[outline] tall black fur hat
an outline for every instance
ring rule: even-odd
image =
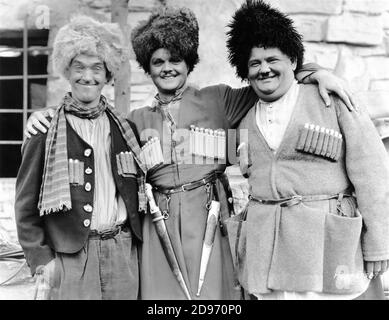
[[[304,48],[302,41],[302,36],[298,33],[293,25],[293,21],[286,15],[279,11],[273,8],[262,0],[247,0],[234,14],[232,20],[228,26],[230,29],[227,33],[228,38],[227,43],[230,64],[236,68],[237,76],[243,79],[247,79],[248,71],[248,61],[253,47],[277,48],[286,55],[294,62],[297,62],[297,70],[301,68],[303,62]]]
[[[164,7],[151,14],[147,21],[143,21],[131,32],[131,39],[136,58],[141,67],[149,74],[149,63],[153,52],[160,48],[164,48],[170,51],[171,55],[176,58],[184,59],[188,67],[190,73],[199,60],[198,52],[199,38],[199,29],[197,20],[193,12],[187,8],[182,8]]]

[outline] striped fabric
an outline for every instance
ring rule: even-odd
[[[178,103],[182,100],[183,94],[187,87],[185,84],[182,88],[176,91],[174,96],[167,100],[163,100],[158,92],[155,96],[154,99],[152,106],[158,108],[160,111],[164,121],[166,121],[170,128],[172,132],[176,132],[177,125],[175,120],[170,111],[170,109],[174,104]]]
[[[100,114],[106,110],[112,117],[119,128],[128,146],[132,151],[135,159],[142,171],[139,176],[138,180],[139,188],[139,206],[140,210],[145,210],[147,204],[144,192],[144,179],[146,170],[145,166],[140,160],[140,148],[134,133],[129,124],[113,107],[109,105],[104,96],[101,96],[100,101],[97,107],[92,109],[84,107],[72,98],[69,92],[64,98],[62,104],[56,111],[47,134],[45,150],[45,159],[42,183],[39,198],[38,207],[41,216],[47,214],[60,211],[69,211],[72,207],[70,193],[67,147],[66,126],[66,121],[65,112],[71,113],[81,118],[97,118]]]
[[[70,186],[69,181],[67,148],[66,129],[66,120],[64,112],[64,103],[57,110],[53,118],[46,138],[44,170],[39,199],[38,206],[41,215],[48,214],[62,210],[66,211],[71,209]]]

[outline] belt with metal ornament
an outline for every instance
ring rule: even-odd
[[[115,226],[115,227],[99,231],[97,230],[91,230],[89,234],[89,239],[92,239],[105,240],[113,238],[122,231],[128,231],[128,227],[123,224]]]
[[[153,189],[163,194],[167,195],[175,193],[184,192],[190,191],[215,181],[224,174],[223,172],[219,171],[213,171],[212,173],[199,180],[184,184],[174,187],[167,187],[153,186]]]
[[[299,203],[304,202],[321,201],[325,200],[336,199],[340,200],[344,197],[350,197],[352,196],[351,192],[346,192],[330,195],[307,195],[309,196],[295,195],[290,197],[278,199],[260,199],[256,198],[249,194],[249,200],[252,201],[257,202],[261,204],[268,205],[278,205],[282,207],[288,207],[299,204]]]

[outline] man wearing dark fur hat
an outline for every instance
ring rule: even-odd
[[[245,217],[234,218],[229,225],[231,245],[234,253],[240,282],[249,294],[259,299],[383,299],[383,291],[379,276],[387,270],[389,255],[389,159],[381,141],[366,111],[348,112],[337,97],[332,96],[331,108],[319,107],[323,104],[316,86],[298,84],[294,79],[294,72],[302,65],[304,50],[301,37],[294,28],[292,20],[262,1],[247,0],[235,13],[229,27],[227,46],[229,51],[229,58],[239,77],[248,81],[259,98],[238,126],[243,133],[240,148],[248,147],[247,163],[241,166],[247,170],[251,196]],[[232,237],[240,223],[240,238]]]
[[[89,17],[79,16],[61,28],[56,36],[53,53],[53,67],[70,82],[71,90],[56,109],[47,133],[37,135],[25,141],[22,148],[22,162],[17,176],[15,208],[18,236],[32,274],[38,273],[49,285],[52,299],[94,299],[137,299],[139,290],[138,245],[142,239],[138,205],[138,177],[144,177],[144,167],[140,160],[140,147],[129,122],[116,112],[101,93],[103,88],[117,71],[122,58],[128,55],[120,28],[115,24],[99,22]]]
[[[154,187],[154,196],[164,215],[164,220],[185,282],[193,299],[233,299],[239,297],[240,293],[236,288],[232,259],[226,235],[224,221],[233,213],[232,196],[224,171],[228,162],[226,155],[226,131],[235,127],[257,99],[255,92],[249,87],[234,89],[224,85],[209,87],[200,90],[187,86],[187,77],[198,62],[198,24],[193,12],[185,8],[178,9],[166,7],[152,14],[147,21],[141,23],[132,31],[132,42],[137,60],[144,70],[150,76],[158,90],[152,106],[134,110],[129,117],[136,125],[144,150],[153,150],[145,160],[149,163],[148,180]],[[185,299],[186,297],[171,269],[155,229],[152,215],[146,214],[143,224],[143,241],[141,259],[141,299]],[[209,247],[210,242],[212,249],[207,263],[201,252],[204,245]],[[213,212],[217,213],[211,222],[207,223],[207,217]],[[214,233],[204,239],[206,230],[213,229]],[[158,165],[160,157],[155,155],[162,155],[163,163]],[[320,76],[321,72],[316,72],[315,76]],[[205,269],[205,277],[201,276]]]

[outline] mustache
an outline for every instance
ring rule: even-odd
[[[178,73],[171,71],[166,71],[168,72],[163,71],[162,73],[161,71],[161,77],[170,76],[177,76],[178,74]]]
[[[273,72],[267,72],[265,73],[259,73],[257,77],[258,80],[262,80],[270,78],[277,76],[277,73]]]

